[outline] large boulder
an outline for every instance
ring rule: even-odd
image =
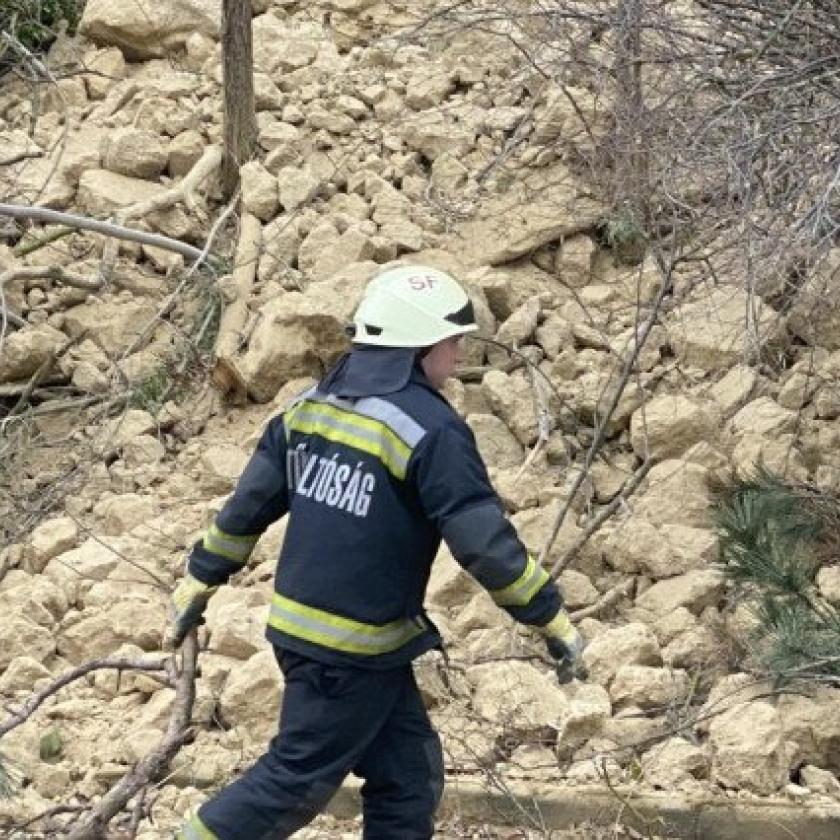
[[[684,701],[690,692],[691,679],[687,671],[681,669],[661,668],[639,665],[623,665],[616,673],[610,685],[610,699],[618,706],[632,706],[644,709],[655,709],[667,707]]]
[[[725,787],[750,791],[764,795],[772,794],[788,781],[796,749],[795,745],[786,739],[783,724],[783,715],[766,700],[738,704],[712,720],[709,735],[712,757],[711,780]]]
[[[24,615],[15,615],[13,610],[0,625],[0,673],[19,656],[26,655],[42,663],[55,650],[55,640],[52,632]]]
[[[254,654],[245,662],[232,669],[220,697],[219,709],[225,722],[240,729],[252,742],[265,743],[277,730],[277,719],[284,683],[272,649],[264,649]]]
[[[98,301],[79,305],[71,308],[65,314],[65,328],[71,336],[76,337],[83,333],[96,337],[96,343],[105,353],[114,356],[134,342],[154,319],[158,308],[153,302],[144,300],[122,299],[104,302]],[[155,333],[151,330],[140,346],[146,345]]]
[[[701,528],[710,525],[710,514],[711,496],[707,481],[709,470],[699,464],[669,459],[658,464],[651,469],[644,481],[640,492],[634,496],[635,513],[644,515],[653,525],[674,524]]]
[[[468,668],[466,676],[474,690],[473,707],[477,714],[489,721],[501,723],[506,720],[514,722],[517,729],[542,730],[557,725],[568,713],[569,701],[556,681],[528,663],[519,661],[482,663]]]
[[[808,693],[784,695],[779,698],[778,709],[785,738],[796,743],[799,749],[799,757],[819,766],[829,768],[836,771],[840,770],[840,716],[836,713],[840,705],[840,689],[827,687],[816,687]]]
[[[252,333],[247,351],[237,363],[238,371],[250,394],[257,401],[266,402],[272,399],[283,384],[290,379],[308,375],[319,376],[346,348],[345,326],[349,321],[360,299],[367,280],[376,268],[375,263],[357,263],[348,266],[328,279],[311,285],[303,292],[289,292],[272,299],[262,307],[257,325]]]
[[[581,196],[579,187],[573,175],[563,166],[556,166],[549,170],[541,170],[513,186],[503,194],[489,199],[483,203],[475,219],[463,223],[458,231],[464,253],[463,258],[475,265],[497,265],[508,262],[533,251],[543,245],[593,229],[604,208],[594,201]]]
[[[710,530],[678,524],[655,525],[644,516],[637,515],[618,522],[605,533],[603,545],[610,563],[615,569],[629,573],[641,573],[655,579],[676,576],[706,565],[715,559],[717,543],[714,533]]]
[[[784,329],[778,314],[758,298],[749,299],[746,292],[731,287],[715,289],[698,299],[682,306],[673,313],[667,326],[673,347],[679,360],[684,364],[710,371],[721,369],[737,362],[745,356],[781,342],[784,336]],[[746,315],[748,311],[753,313],[754,331],[749,328]]]
[[[173,49],[184,45],[188,37],[195,32],[217,38],[220,32],[221,16],[221,0],[173,0],[164,4],[149,4],[147,0],[125,3],[114,0],[87,0],[79,27],[81,33],[97,44],[119,47],[128,59],[139,60],[163,56]]]
[[[469,414],[466,420],[476,438],[479,451],[488,466],[503,469],[521,465],[524,458],[524,449],[502,420],[492,414]]]
[[[584,650],[583,659],[591,681],[604,685],[608,684],[621,667],[628,664],[634,664],[656,666],[662,663],[659,645],[655,636],[648,626],[639,622],[633,622],[601,632]]]
[[[829,253],[827,258],[799,288],[788,318],[788,328],[797,336],[809,344],[832,350],[840,349],[840,278],[838,268],[840,264],[840,249],[836,248]]]
[[[705,607],[716,605],[724,591],[724,573],[718,569],[697,569],[674,577],[659,581],[643,592],[636,600],[636,606],[654,616],[663,616],[683,606],[694,614],[699,614]]]
[[[709,758],[705,749],[683,738],[673,737],[653,747],[642,757],[641,767],[645,780],[656,788],[673,789],[688,781],[698,778],[704,778],[708,775]]]
[[[712,437],[716,418],[709,408],[683,395],[661,395],[652,399],[633,413],[630,426],[631,443],[635,453],[641,457],[653,456],[659,460],[678,456],[700,441],[708,440]]]
[[[130,177],[155,180],[161,175],[168,162],[168,151],[159,135],[150,131],[131,127],[118,128],[106,136],[103,152],[103,164],[105,169]]]

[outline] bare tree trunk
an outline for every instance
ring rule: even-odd
[[[646,123],[642,73],[642,31],[646,0],[621,0],[616,9],[616,59],[614,68],[616,87],[614,112],[615,124],[613,142],[615,191],[614,202],[619,217],[625,216],[625,224],[643,229],[647,221],[649,179],[648,152],[645,135]],[[625,241],[618,242],[620,255],[629,263],[639,261],[644,253],[644,242],[628,230]]]
[[[239,183],[239,167],[254,155],[257,133],[253,77],[253,61],[251,11],[250,0],[223,0],[222,13],[223,94],[224,100],[224,156],[222,170],[222,183],[225,201],[230,200]]]

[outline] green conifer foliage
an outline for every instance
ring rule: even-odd
[[[757,621],[752,640],[752,653],[758,668],[779,679],[803,679],[840,685],[840,611],[821,595],[816,584],[816,574],[823,565],[838,562],[840,502],[836,495],[812,486],[789,482],[761,468],[748,479],[733,478],[718,489],[715,518],[719,539],[720,561],[739,594],[751,604]]]

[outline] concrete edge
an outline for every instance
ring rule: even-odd
[[[534,816],[548,829],[563,830],[586,822],[605,825],[619,822],[640,831],[677,840],[838,840],[840,836],[840,805],[801,806],[784,799],[746,800],[662,792],[642,792],[631,786],[615,785],[617,796],[602,786],[567,786],[538,783],[529,785],[518,782],[506,783],[521,808],[506,794],[491,790],[477,780],[449,779],[439,813],[439,819],[457,816],[464,820],[530,827],[521,809]],[[354,780],[341,788],[327,810],[336,817],[353,818],[360,813],[359,783]]]

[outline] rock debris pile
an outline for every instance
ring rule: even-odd
[[[470,425],[516,527],[532,551],[541,550],[578,474],[579,464],[661,281],[654,259],[622,265],[597,234],[605,209],[574,165],[576,149],[609,125],[604,103],[582,87],[575,107],[549,83],[538,84],[511,48],[489,33],[464,29],[441,44],[406,37],[419,22],[415,4],[346,0],[318,3],[254,0],[254,49],[259,158],[241,167],[242,225],[250,224],[254,254],[239,339],[230,354],[230,370],[249,404],[231,408],[209,389],[153,404],[173,363],[177,337],[206,302],[199,298],[161,309],[186,269],[183,257],[153,246],[122,242],[111,282],[92,286],[26,270],[57,266],[75,277],[96,280],[103,240],[75,232],[29,254],[0,243],[9,324],[0,353],[0,396],[11,400],[51,355],[58,358],[34,393],[30,432],[37,444],[2,504],[7,521],[0,587],[0,698],[13,707],[71,666],[102,655],[139,655],[160,650],[169,588],[182,571],[185,553],[230,492],[265,422],[343,350],[345,325],[371,272],[395,258],[431,264],[454,272],[470,288],[484,334],[517,348],[554,386],[497,346],[471,343],[465,369],[446,394]],[[709,479],[729,468],[746,475],[759,461],[792,477],[835,487],[840,475],[840,322],[822,317],[817,346],[800,346],[807,318],[794,308],[787,317],[734,284],[686,286],[659,315],[609,423],[607,444],[574,499],[547,563],[576,552],[560,578],[570,610],[581,611],[589,680],[560,687],[547,666],[523,655],[536,650],[443,549],[433,571],[427,608],[451,645],[451,670],[432,655],[417,666],[424,695],[445,740],[448,767],[463,772],[491,767],[515,777],[570,784],[610,779],[666,789],[794,797],[798,800],[840,799],[840,691],[829,687],[781,696],[745,672],[744,648],[753,619],[746,605],[733,602],[720,570],[709,518]],[[37,111],[22,81],[0,79],[0,149],[13,163],[0,167],[3,199],[103,217],[176,185],[222,137],[218,1],[172,0],[167,15],[145,15],[140,3],[88,0],[78,37],[59,37],[47,60],[58,81],[43,88]],[[182,813],[251,760],[272,733],[283,684],[263,636],[282,524],[265,534],[245,571],[210,601],[194,719],[197,736],[179,754],[138,837],[164,837]],[[157,743],[168,721],[175,693],[150,675],[102,671],[67,687],[0,744],[25,783],[16,799],[0,802],[0,825],[10,825],[74,797],[97,797]],[[214,173],[184,203],[147,215],[138,226],[202,247],[222,195]],[[84,468],[84,480],[21,533],[15,503]],[[585,527],[650,457],[656,460],[641,485],[604,527],[578,548]],[[783,374],[746,362],[756,342],[793,360]],[[839,577],[827,568],[819,580],[823,596],[840,604]],[[60,736],[60,755],[41,760],[38,743],[53,729]],[[118,388],[143,396],[106,413],[101,408]],[[228,276],[217,284],[227,304],[239,294]],[[598,601],[618,586],[624,595],[602,611]]]

